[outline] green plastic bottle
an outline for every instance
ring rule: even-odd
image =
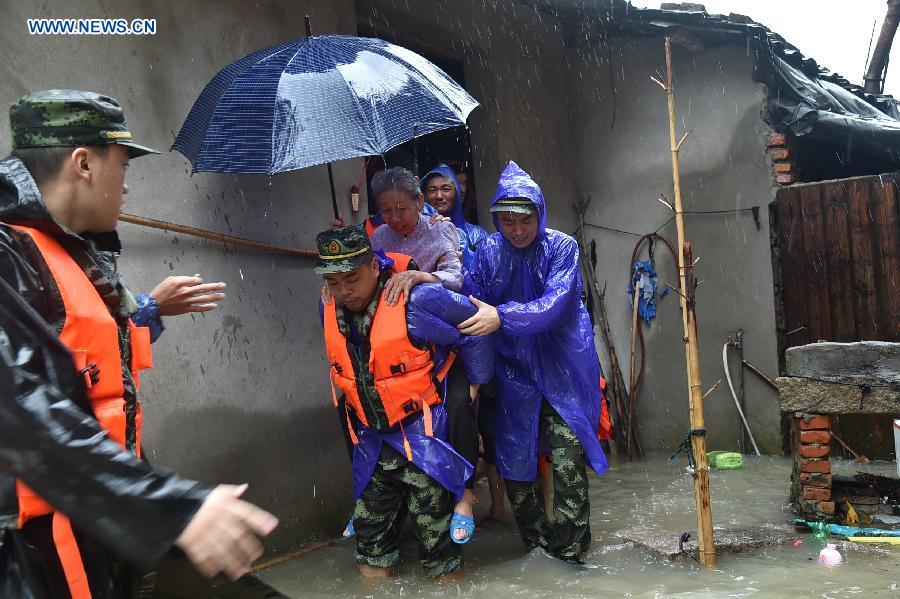
[[[813,532],[813,536],[818,539],[823,541],[827,539],[829,535],[827,524],[823,522],[810,522],[810,526]]]

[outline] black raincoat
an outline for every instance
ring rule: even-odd
[[[28,171],[17,158],[0,161],[0,597],[64,597],[68,595],[52,542],[49,516],[35,518],[18,530],[14,479],[19,478],[72,521],[94,598],[128,596],[130,591],[122,576],[130,570],[147,571],[169,550],[211,489],[148,465],[107,437],[92,413],[81,376],[75,371],[70,354],[57,338],[65,319],[62,301],[48,268],[31,240],[3,223],[26,224],[51,234],[72,252],[85,252],[111,281],[118,281],[114,258],[119,238],[113,233],[89,240],[63,229],[49,214]]]

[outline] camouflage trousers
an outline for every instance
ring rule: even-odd
[[[551,463],[553,478],[553,524],[548,519],[539,483],[535,481],[520,481],[506,480],[507,495],[523,540],[528,548],[542,547],[553,555],[567,561],[580,562],[591,541],[589,519],[590,507],[588,495],[589,484],[586,473],[584,452],[576,435],[548,402],[544,399],[540,414],[540,428],[551,449]]]
[[[449,524],[455,502],[448,491],[416,466],[409,462],[385,442],[372,477],[356,503],[354,514],[354,525],[357,535],[357,563],[388,569],[399,564],[402,527],[408,513],[412,516],[421,564],[428,575],[437,576],[457,570],[461,564],[461,546],[451,542]]]

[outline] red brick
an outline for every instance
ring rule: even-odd
[[[781,185],[790,185],[796,182],[796,176],[793,174],[777,174],[775,178],[777,183]]]
[[[830,473],[831,462],[827,460],[813,459],[801,459],[800,464],[801,472],[814,473]]]
[[[824,444],[830,442],[830,434],[828,431],[818,430],[805,430],[800,432],[799,437],[800,444],[807,444],[820,443]]]
[[[832,478],[831,474],[821,473],[811,473],[805,472],[800,474],[799,481],[804,486],[813,486],[827,488],[831,488],[832,484]]]
[[[818,510],[824,514],[833,515],[835,511],[835,501],[820,501],[817,506]]]
[[[822,415],[817,415],[808,418],[800,418],[798,421],[799,427],[801,431],[810,430],[815,430],[830,429],[830,420],[828,416]]]
[[[769,155],[771,159],[776,161],[789,159],[790,153],[787,148],[776,148],[769,151]]]
[[[771,148],[772,147],[781,147],[786,145],[787,140],[785,134],[774,134],[770,137],[767,145]]]
[[[795,172],[796,166],[795,162],[775,162],[773,166],[775,172],[781,174],[787,174]]]
[[[804,487],[802,497],[805,500],[814,500],[824,502],[831,499],[831,491],[830,489],[815,487]]]
[[[827,457],[830,452],[830,445],[806,444],[801,444],[799,447],[799,452],[800,456],[808,458],[816,458]]]

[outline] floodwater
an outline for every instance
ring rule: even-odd
[[[373,581],[361,579],[356,570],[353,545],[341,543],[261,572],[259,577],[291,597],[483,597],[488,598],[669,597],[862,597],[900,595],[900,547],[864,545],[835,541],[845,560],[840,566],[824,566],[815,561],[823,544],[808,534],[795,535],[803,542],[795,547],[793,542],[747,554],[720,555],[717,568],[710,572],[691,560],[670,562],[623,542],[617,531],[638,526],[671,534],[676,539],[682,532],[695,530],[693,487],[683,456],[671,466],[663,455],[630,464],[614,464],[602,478],[591,477],[592,524],[593,542],[585,567],[573,566],[546,556],[540,549],[526,554],[510,515],[502,526],[480,528],[465,550],[465,576],[452,582],[440,583],[427,579],[418,566],[415,545],[411,540],[404,545],[403,564],[393,579]],[[793,520],[788,501],[791,461],[786,457],[746,457],[743,470],[710,472],[714,525],[717,530],[736,529],[769,523],[786,524]],[[895,475],[893,462],[883,462],[863,467],[851,462],[836,461],[834,471],[851,474],[858,470]],[[476,515],[487,511],[488,494],[482,486]]]

